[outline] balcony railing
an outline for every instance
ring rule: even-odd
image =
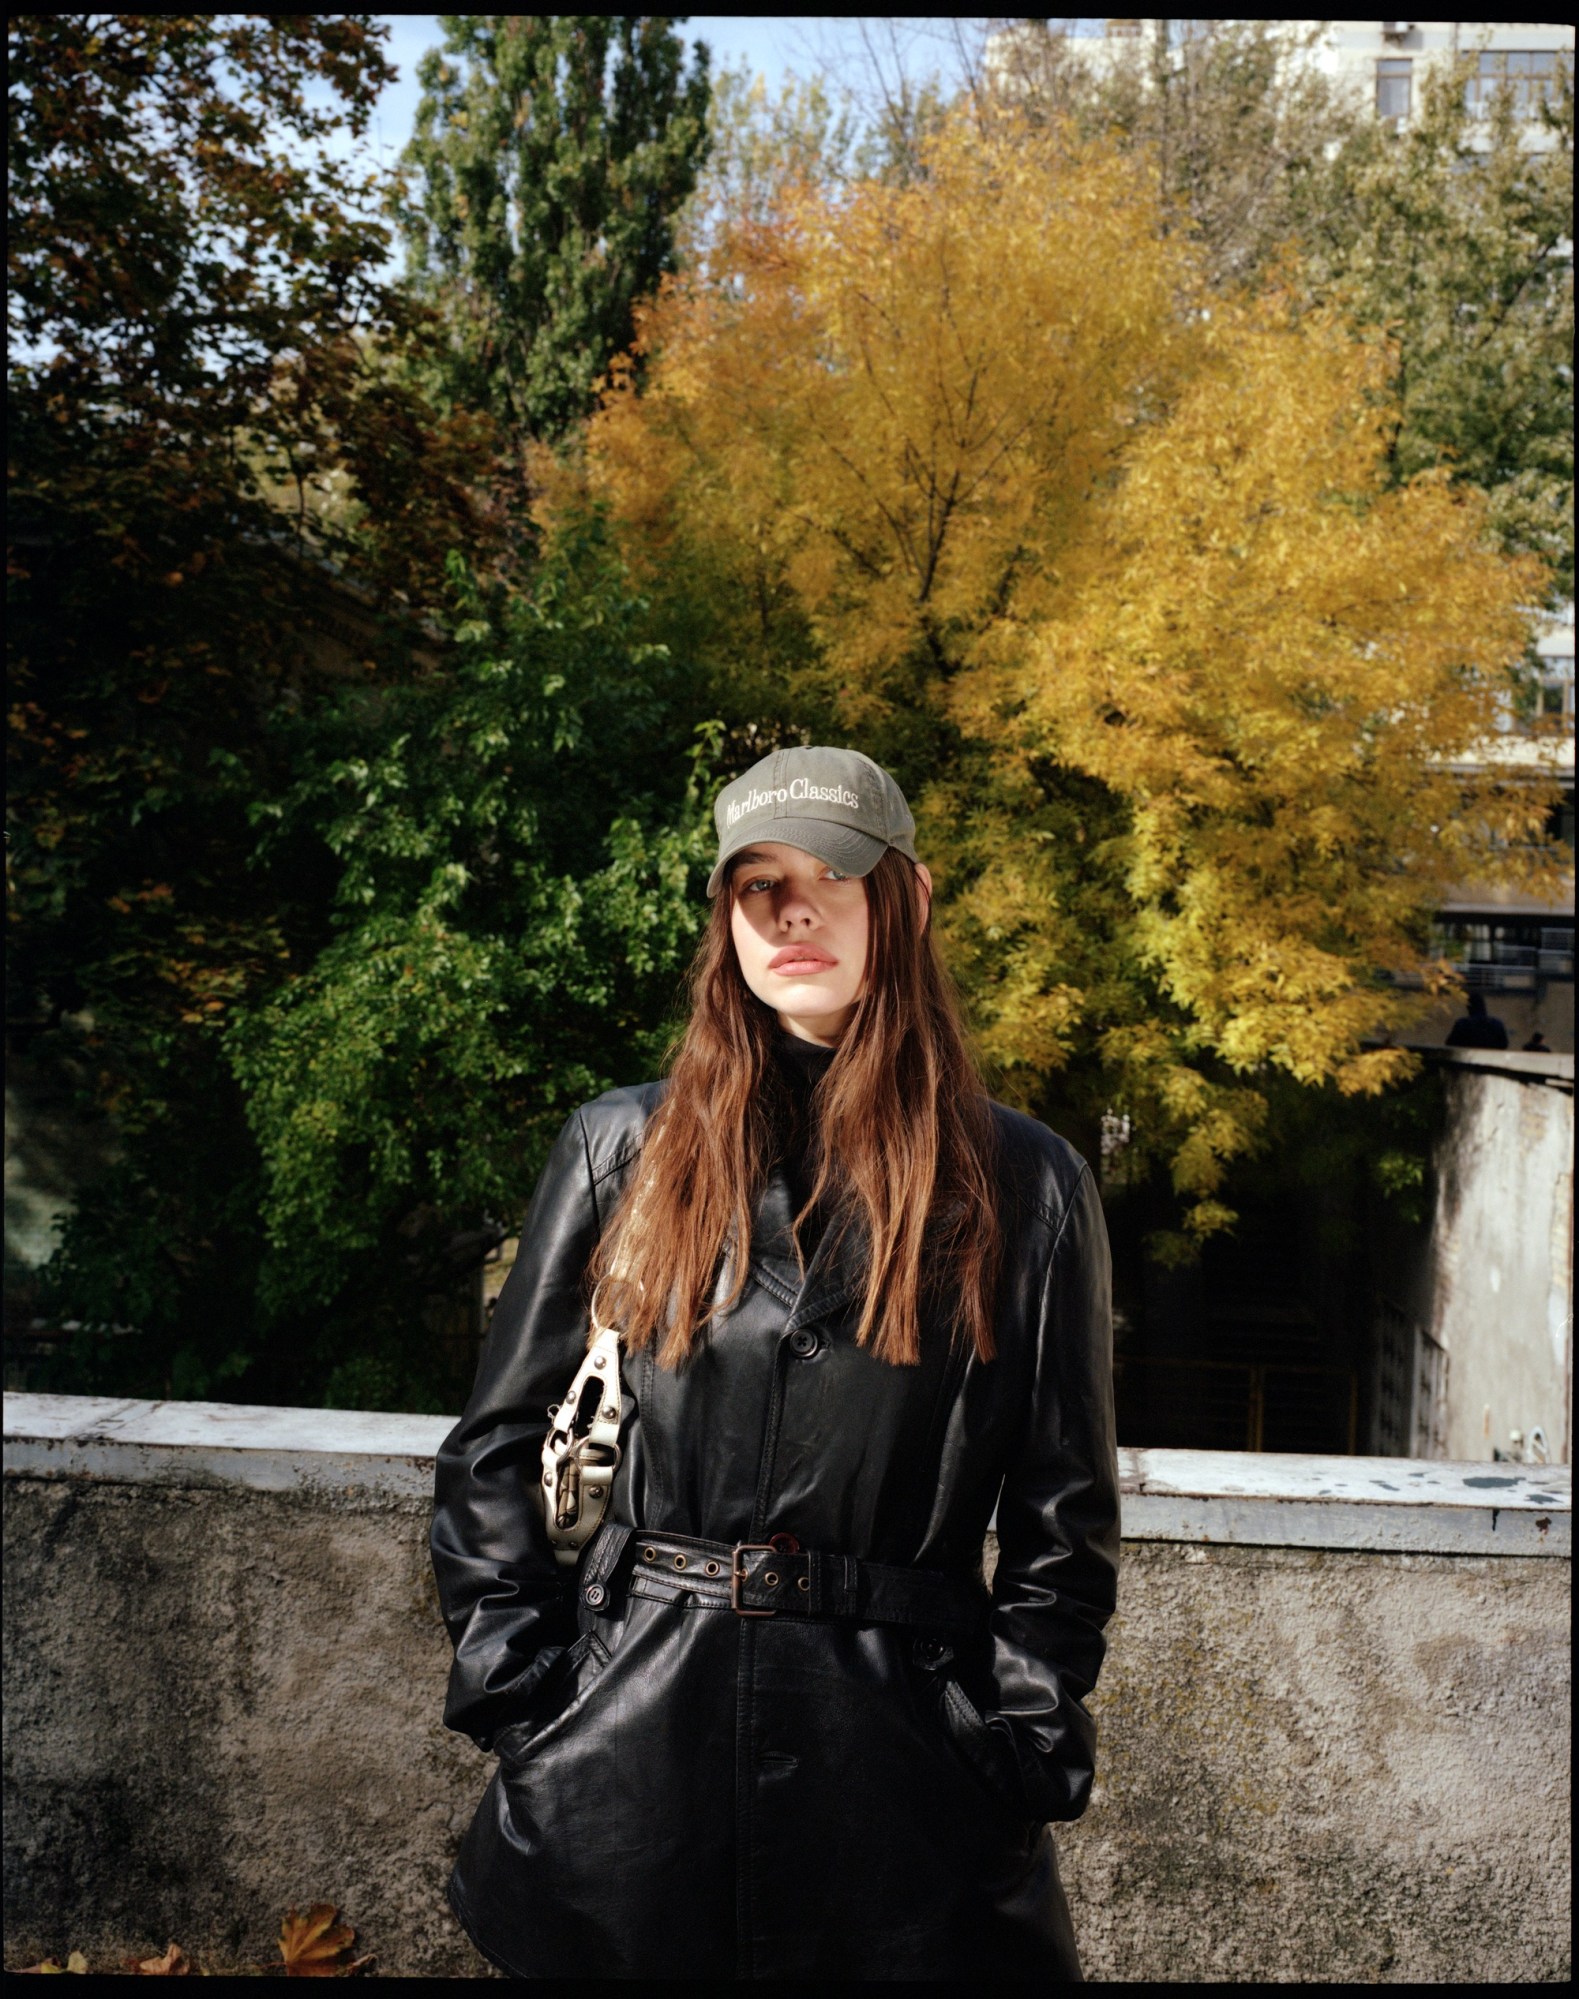
[[[1480,943],[1471,945],[1459,965],[1466,984],[1472,988],[1505,992],[1534,991],[1540,981],[1574,980],[1573,932],[1556,930],[1542,932],[1542,944]]]

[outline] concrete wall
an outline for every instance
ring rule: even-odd
[[[1432,1057],[1446,1072],[1445,1120],[1432,1159],[1433,1207],[1430,1225],[1401,1246],[1382,1283],[1446,1353],[1444,1454],[1449,1460],[1490,1459],[1494,1451],[1509,1454],[1512,1432],[1527,1441],[1539,1426],[1553,1461],[1571,1463],[1573,1154],[1574,1134],[1573,1058],[1447,1050]]]
[[[1447,1454],[1451,1459],[1483,1455],[1487,1436],[1501,1449],[1516,1429],[1527,1439],[1541,1426],[1555,1457],[1570,1458],[1567,1392],[1572,1312],[1573,1093],[1521,1075],[1461,1066],[1454,1075],[1433,1251],[1439,1273],[1440,1342],[1449,1355]]]
[[[1125,1452],[1125,1570],[1109,1665],[1096,1702],[1103,1733],[1102,1774],[1089,1815],[1062,1837],[1067,1877],[1089,1972],[1094,1979],[1436,1981],[1558,1980],[1568,1975],[1568,1595],[1571,1474],[1499,1466]],[[268,1962],[282,1910],[319,1898],[339,1903],[386,1975],[487,1975],[441,1901],[451,1855],[485,1782],[486,1763],[438,1724],[447,1657],[425,1547],[432,1454],[446,1425],[430,1418],[6,1397],[5,1876],[8,1966],[79,1947],[97,1968],[176,1940],[207,1965]]]

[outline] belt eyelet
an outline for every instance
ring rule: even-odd
[[[775,1572],[767,1572],[763,1577],[764,1584],[769,1587],[775,1587],[778,1585],[780,1578]]]
[[[655,1547],[648,1546],[643,1548],[642,1552],[644,1561],[655,1562],[657,1559],[657,1551]]]
[[[710,1560],[704,1564],[704,1573],[709,1576],[714,1576],[720,1573],[721,1565],[716,1561]]]
[[[800,1591],[805,1592],[809,1592],[810,1586],[809,1577],[802,1576],[797,1579],[797,1586]]]
[[[676,1554],[673,1558],[673,1565],[676,1570],[684,1570],[688,1566],[687,1562],[687,1558],[680,1554]]]

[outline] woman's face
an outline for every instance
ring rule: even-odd
[[[784,1029],[804,1039],[832,1045],[839,1041],[864,987],[869,927],[867,894],[862,878],[844,876],[805,851],[782,843],[762,842],[736,856],[730,874],[732,936],[742,974],[750,990],[774,1011]],[[930,890],[930,878],[923,867],[917,870],[924,897]]]

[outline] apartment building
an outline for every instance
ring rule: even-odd
[[[1536,1038],[1551,1052],[1572,1055],[1575,1044],[1575,919],[1572,863],[1564,885],[1555,896],[1537,897],[1482,883],[1466,883],[1451,891],[1436,916],[1434,943],[1438,955],[1456,964],[1468,990],[1480,994],[1489,1013],[1502,1023],[1512,1049],[1524,1049]],[[1574,668],[1574,608],[1570,602],[1551,617],[1537,643],[1540,677],[1535,693],[1539,724],[1532,729],[1507,711],[1501,732],[1463,757],[1465,769],[1495,769],[1508,781],[1556,780],[1562,792],[1548,831],[1573,851],[1575,839]],[[1443,1006],[1418,1032],[1423,1046],[1443,1042],[1461,1008],[1456,1000]]]
[[[1407,123],[1415,111],[1419,70],[1433,58],[1466,56],[1475,64],[1465,86],[1472,111],[1485,112],[1496,92],[1508,92],[1518,115],[1536,124],[1539,107],[1557,85],[1560,75],[1572,73],[1575,34],[1572,25],[1548,22],[1458,22],[1338,21],[1299,25],[1326,30],[1315,59],[1331,74],[1349,77],[1363,90],[1378,117],[1393,123]],[[1210,27],[1208,23],[1185,23],[1182,28]]]
[[[1416,112],[1421,71],[1435,58],[1464,56],[1475,65],[1465,85],[1471,110],[1486,111],[1497,92],[1510,93],[1517,114],[1536,125],[1541,104],[1573,68],[1575,32],[1571,25],[1551,22],[1293,21],[1279,24],[1292,31],[1291,46],[1303,46],[1303,57],[1329,74],[1349,80],[1379,118],[1405,125]],[[1107,19],[1101,21],[1045,18],[1013,24],[990,37],[984,58],[988,77],[1011,90],[1049,34],[1059,40],[1064,52],[1094,65],[1151,65],[1162,45],[1177,58],[1191,42],[1206,38],[1220,24],[1209,20]]]

